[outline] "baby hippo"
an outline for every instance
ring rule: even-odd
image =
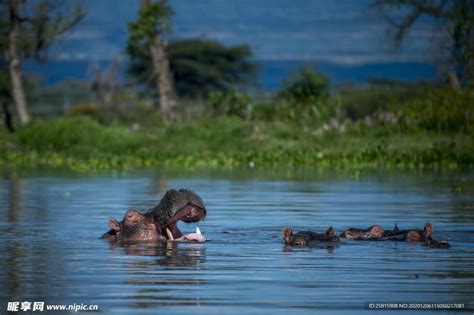
[[[334,229],[331,227],[328,228],[325,233],[318,233],[311,231],[301,231],[295,234],[293,234],[291,227],[286,227],[283,229],[282,236],[284,241],[286,245],[295,246],[308,246],[313,244],[330,243],[339,243],[340,241],[339,237],[335,235]]]
[[[384,230],[381,226],[377,225],[374,225],[367,228],[368,229],[352,228],[348,229],[340,234],[339,237],[348,239],[353,240],[369,240],[380,239],[384,234]]]

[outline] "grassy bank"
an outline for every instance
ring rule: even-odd
[[[346,168],[414,168],[437,167],[447,168],[470,167],[474,165],[474,142],[471,134],[459,133],[446,134],[438,132],[422,130],[415,132],[397,127],[367,126],[360,124],[351,124],[321,133],[317,127],[310,128],[296,124],[280,122],[251,122],[235,117],[219,117],[193,123],[178,123],[173,125],[134,130],[122,125],[105,126],[87,117],[73,117],[38,121],[22,129],[16,134],[1,133],[0,166],[12,168],[21,167],[44,167],[69,168],[76,171],[118,169],[128,169],[163,166],[190,168],[208,167],[273,167],[304,166]]]
[[[162,123],[156,110],[139,103],[125,108],[112,106],[103,109],[93,105],[79,105],[70,111],[69,116],[37,120],[13,133],[8,133],[5,128],[0,128],[0,169],[47,167],[72,169],[76,171],[99,170],[122,170],[153,167],[194,168],[288,167],[299,166],[352,169],[373,168],[467,168],[474,166],[474,94],[470,91],[457,91],[436,87],[373,87],[343,91],[327,96],[295,98],[277,94],[275,98],[259,99],[234,91],[228,94],[213,94],[205,106],[198,109],[187,106],[178,122],[167,125]],[[297,88],[293,95],[306,90]]]

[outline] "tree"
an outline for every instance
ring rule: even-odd
[[[254,83],[253,80],[258,69],[258,65],[249,60],[252,55],[250,48],[245,45],[229,46],[225,46],[215,41],[199,39],[187,39],[183,40],[170,41],[167,50],[171,69],[174,74],[177,93],[182,97],[197,98],[205,98],[212,92],[226,92],[230,91],[237,85],[245,85]],[[145,51],[139,51],[140,55],[135,55],[128,71],[141,81],[149,77],[151,67],[149,54]]]
[[[47,49],[57,37],[63,34],[77,24],[83,18],[84,13],[79,6],[74,7],[72,13],[66,8],[62,6],[56,1],[35,1],[32,6],[26,6],[26,0],[11,0],[3,2],[0,6],[1,15],[0,20],[0,47],[4,58],[8,64],[10,84],[10,94],[18,114],[20,124],[25,125],[30,121],[24,87],[21,67],[23,59],[33,57],[42,62],[46,61],[47,55]],[[26,10],[29,14],[25,15]]]
[[[257,65],[249,60],[252,55],[250,48],[246,45],[225,46],[215,41],[196,39],[190,39],[171,42],[168,49],[171,63],[171,68],[175,74],[177,89],[180,95],[193,98],[196,97],[207,97],[210,92],[216,91],[227,92],[233,89],[237,85],[251,84],[258,69]]]
[[[449,31],[451,41],[450,46],[451,63],[453,67],[449,75],[452,84],[455,85],[460,81],[474,88],[474,2],[470,0],[374,0],[372,6],[382,12],[394,29],[394,39],[397,44],[401,42],[415,22],[422,16],[428,16],[439,21],[443,27],[446,27]],[[392,12],[403,13],[407,12],[400,21],[391,17],[387,10]]]
[[[279,96],[291,102],[298,103],[305,105],[313,105],[318,102],[325,100],[329,94],[329,78],[324,75],[319,73],[313,67],[303,67],[297,72],[292,73],[288,79],[283,80],[282,87],[278,93]]]
[[[175,120],[176,98],[174,87],[173,76],[171,72],[167,55],[165,42],[162,38],[170,29],[170,19],[173,13],[166,0],[161,0],[155,3],[151,3],[147,0],[141,0],[141,8],[138,19],[128,25],[130,35],[128,41],[127,51],[131,57],[133,63],[134,56],[141,55],[141,51],[148,51],[150,58],[152,71],[151,76],[147,79],[154,84],[158,97],[158,103],[164,121],[169,122]]]
[[[328,121],[338,108],[332,107],[326,101],[329,95],[329,85],[330,81],[328,77],[316,71],[314,67],[308,66],[302,66],[299,70],[291,73],[288,78],[283,80],[282,86],[275,96],[279,99],[284,100],[283,112],[286,112],[285,117],[301,122],[307,121],[316,122]]]
[[[94,94],[94,98],[96,102],[103,106],[110,104],[119,86],[118,82],[118,73],[121,63],[117,57],[106,69],[100,69],[100,66],[97,64],[93,64],[92,71],[94,76],[92,80],[91,89],[92,93]]]
[[[0,115],[5,125],[10,132],[14,132],[10,111],[8,107],[8,103],[10,100],[10,81],[8,71],[8,65],[2,56],[0,54]]]

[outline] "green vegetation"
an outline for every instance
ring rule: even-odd
[[[243,85],[252,84],[258,69],[257,65],[249,60],[253,54],[247,45],[226,46],[214,41],[200,39],[172,40],[167,47],[167,51],[171,69],[173,73],[178,95],[187,98],[204,98],[213,92],[225,92],[230,90],[236,85]],[[133,48],[136,46],[130,46],[129,51],[131,62],[127,72],[140,83],[148,83],[147,87],[153,90],[152,71],[152,60],[149,50],[142,48]]]
[[[199,39],[188,39],[171,41],[167,48],[171,69],[174,74],[178,94],[183,97],[193,98],[200,97],[200,98],[207,97],[210,93],[218,91],[225,92],[230,90],[236,85],[241,85],[252,84],[255,79],[258,68],[257,65],[249,60],[253,56],[249,47],[245,45],[225,46],[215,41]]]
[[[70,116],[36,121],[12,134],[3,129],[0,133],[0,167],[42,166],[73,169],[77,171],[158,167],[199,168],[274,167],[283,168],[302,166],[356,169],[381,167],[386,168],[461,168],[474,166],[474,97],[471,92],[424,86],[406,88],[413,94],[404,100],[394,94],[407,92],[400,86],[386,88],[393,97],[378,105],[364,106],[374,101],[369,96],[374,86],[364,89],[334,93],[329,98],[317,99],[305,105],[329,115],[316,117],[286,116],[288,109],[301,106],[281,98],[279,92],[273,98],[261,99],[237,91],[215,94],[209,100],[208,107],[188,110],[177,123],[164,125],[153,107],[139,104],[126,110],[112,107],[105,109],[82,105],[70,111]],[[362,102],[365,96],[365,103],[359,103],[364,110],[353,119],[346,114],[354,100]]]
[[[0,20],[0,95],[0,168],[41,167],[67,168],[79,171],[173,166],[179,168],[199,168],[275,167],[282,169],[297,166],[356,169],[377,167],[394,168],[461,168],[474,166],[474,119],[472,19],[474,8],[468,1],[382,0],[373,1],[373,8],[388,9],[387,16],[394,15],[395,42],[399,43],[418,18],[428,16],[445,24],[444,29],[449,32],[450,61],[445,61],[446,73],[439,83],[412,84],[385,79],[371,79],[367,85],[331,86],[328,78],[312,68],[303,68],[289,76],[276,93],[258,93],[255,84],[258,68],[247,45],[225,46],[218,42],[201,39],[184,39],[167,43],[167,36],[172,30],[173,11],[167,0],[142,0],[137,19],[128,23],[129,36],[125,50],[129,58],[128,69],[129,81],[119,83],[118,74],[119,62],[113,62],[108,71],[97,70],[93,83],[75,81],[63,82],[56,87],[42,88],[33,77],[22,75],[21,62],[33,58],[45,62],[47,49],[57,37],[72,29],[85,15],[79,6],[61,6],[45,1],[31,2],[28,7],[25,1],[11,0],[0,6],[3,16]],[[36,120],[30,123],[30,111]],[[13,106],[17,113],[11,116]]]
[[[46,62],[48,49],[56,39],[71,29],[83,19],[85,13],[79,5],[71,6],[63,3],[46,1],[36,1],[27,5],[26,0],[11,0],[0,2],[0,72],[4,72],[0,76],[0,102],[2,113],[8,111],[8,107],[3,105],[4,102],[12,102],[16,109],[20,125],[27,125],[31,119],[28,108],[22,71],[22,60],[34,58],[39,62]]]
[[[281,90],[278,94],[280,97],[294,104],[302,104],[308,106],[314,105],[315,103],[327,100],[329,89],[329,79],[325,76],[319,73],[311,67],[306,67],[295,73],[291,74],[289,79],[283,81],[283,86]]]

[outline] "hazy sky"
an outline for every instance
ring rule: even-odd
[[[258,60],[307,60],[349,65],[390,62],[431,62],[430,45],[439,34],[434,35],[429,21],[423,20],[417,23],[399,51],[394,51],[386,32],[388,23],[369,8],[370,0],[238,0],[175,0],[170,2],[174,10],[172,38],[185,38],[198,37],[217,40],[226,44],[249,44]],[[140,0],[82,0],[81,2],[87,11],[87,16],[72,32],[66,35],[52,48],[51,57],[55,59],[68,60],[108,60],[123,54],[127,35],[127,22],[136,18],[139,7]]]

